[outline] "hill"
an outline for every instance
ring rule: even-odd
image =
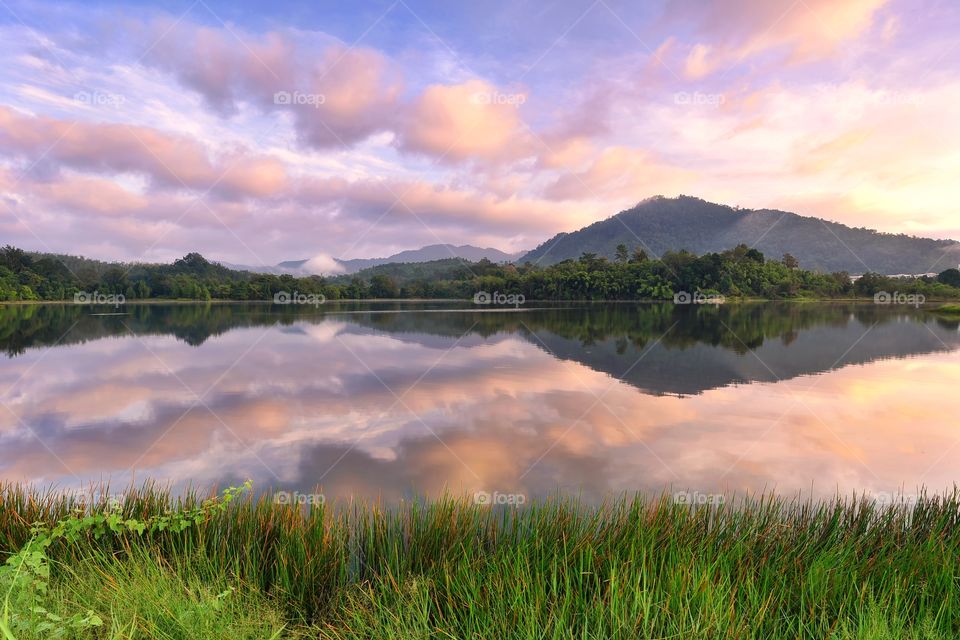
[[[558,234],[521,258],[520,262],[551,264],[578,257],[586,252],[613,259],[618,244],[624,244],[631,250],[641,248],[658,257],[667,251],[688,250],[698,254],[723,251],[745,243],[772,257],[778,257],[788,253],[798,258],[802,268],[827,272],[846,271],[855,274],[871,271],[888,274],[921,274],[955,266],[960,260],[960,243],[949,240],[938,240],[883,233],[783,211],[737,209],[691,197],[666,198],[659,196],[641,202],[635,207],[571,233]]]
[[[423,247],[419,249],[403,251],[385,258],[338,260],[348,273],[353,273],[374,266],[391,263],[420,263],[457,258],[473,262],[477,262],[485,258],[495,263],[511,262],[517,258],[519,254],[509,254],[493,248],[482,248],[469,245],[436,244]]]
[[[510,254],[493,248],[483,248],[469,245],[435,244],[412,250],[406,250],[384,258],[334,259],[341,269],[338,273],[352,274],[376,266],[394,263],[410,264],[452,259],[460,259],[476,263],[484,258],[495,263],[512,262],[523,253]],[[308,264],[310,259],[284,261],[272,266],[258,266],[221,263],[227,267],[237,270],[278,275],[287,274],[300,276],[311,275],[313,271]]]
[[[334,284],[346,284],[357,278],[364,280],[369,280],[377,276],[385,276],[391,278],[400,286],[416,280],[436,281],[441,280],[458,280],[467,279],[472,276],[474,263],[462,258],[450,258],[419,262],[393,262],[371,266],[353,273],[339,275],[328,280]]]

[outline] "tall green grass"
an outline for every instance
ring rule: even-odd
[[[92,610],[108,624],[88,637],[222,637],[143,631],[135,620],[136,602],[143,602],[142,620],[170,620],[155,613],[174,604],[147,605],[169,593],[201,594],[180,607],[196,606],[225,591],[265,612],[254,620],[266,621],[261,638],[280,632],[330,638],[952,638],[960,633],[960,498],[957,492],[944,496],[922,496],[913,504],[882,507],[859,497],[818,502],[763,496],[704,506],[676,505],[670,497],[622,497],[594,507],[559,498],[516,508],[487,507],[451,497],[390,507],[361,503],[306,508],[275,504],[267,497],[243,497],[180,532],[87,536],[50,545],[54,590],[82,610]],[[87,511],[106,508],[16,485],[0,488],[0,552],[12,553],[28,542],[33,521],[57,523],[78,507]],[[206,496],[191,494],[178,499],[155,486],[127,493],[120,508],[126,518],[145,518],[171,510],[196,507]],[[107,594],[140,593],[133,601],[95,597],[99,584]],[[143,635],[106,635],[106,630],[128,624]],[[237,631],[224,631],[223,637],[246,637]]]
[[[48,616],[34,616],[32,625],[13,634],[16,640],[45,640],[58,637],[78,638],[149,639],[185,638],[235,640],[272,640],[297,636],[298,632],[287,623],[282,612],[271,599],[242,582],[207,572],[202,563],[188,571],[178,571],[146,549],[133,547],[122,558],[102,553],[92,553],[81,561],[58,566],[60,575],[46,596],[38,599],[40,604],[57,619],[51,621]],[[97,625],[69,623],[78,613],[82,616],[90,614],[96,615]]]
[[[933,310],[933,312],[938,314],[950,316],[960,316],[960,304],[948,304],[939,307]]]

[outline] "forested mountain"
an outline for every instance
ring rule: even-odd
[[[474,262],[459,258],[448,258],[431,261],[403,263],[394,262],[367,267],[355,273],[341,275],[328,279],[333,284],[347,284],[357,279],[368,281],[378,276],[389,278],[401,286],[416,281],[427,281],[431,282],[468,279],[473,275],[472,268]],[[482,261],[486,265],[493,265],[492,261]]]
[[[746,210],[712,203],[693,197],[666,198],[658,196],[644,201],[635,207],[571,233],[558,234],[521,258],[520,263],[528,261],[545,265],[577,257],[586,252],[613,259],[618,245],[624,244],[632,250],[640,248],[657,257],[668,251],[687,250],[697,254],[724,251],[741,244],[754,247],[768,256],[775,257],[791,254],[797,257],[802,268],[827,272],[917,274],[941,271],[960,263],[960,243],[883,233],[776,210]]]

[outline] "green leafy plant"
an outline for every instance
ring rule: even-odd
[[[204,521],[216,512],[224,512],[239,495],[253,487],[249,480],[243,486],[225,489],[221,496],[209,498],[193,509],[172,510],[143,519],[125,518],[119,504],[109,505],[108,511],[101,513],[87,513],[81,508],[68,518],[62,519],[51,527],[44,523],[34,523],[31,528],[31,536],[25,545],[0,565],[0,587],[5,590],[3,609],[0,613],[0,632],[5,640],[16,640],[15,630],[30,630],[54,638],[67,636],[71,632],[103,625],[103,620],[91,610],[66,617],[49,611],[37,602],[48,593],[51,571],[48,550],[57,541],[73,543],[88,535],[98,540],[108,535],[134,535],[140,537],[149,534],[165,532],[179,533]]]

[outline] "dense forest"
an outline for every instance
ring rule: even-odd
[[[109,263],[68,256],[29,253],[10,246],[0,249],[0,301],[97,300],[93,294],[131,301],[146,299],[227,300],[272,300],[282,292],[328,299],[440,298],[470,299],[480,291],[521,295],[530,300],[670,300],[681,292],[742,298],[786,299],[871,297],[880,292],[923,295],[930,299],[960,299],[960,270],[948,269],[937,277],[892,278],[870,273],[853,282],[847,273],[826,274],[800,269],[796,258],[768,259],[758,250],[742,245],[727,251],[699,256],[685,251],[665,253],[660,259],[650,259],[642,249],[620,244],[612,261],[590,253],[549,266],[498,264],[485,260],[474,262],[456,259],[417,263],[379,265],[352,275],[333,278],[262,274],[228,269],[194,252],[169,264]]]

